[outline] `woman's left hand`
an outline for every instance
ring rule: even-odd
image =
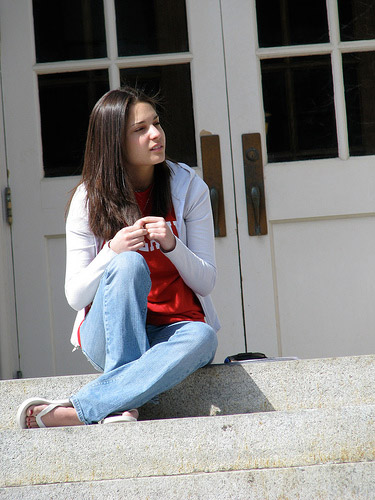
[[[164,252],[168,252],[173,250],[175,248],[176,244],[175,236],[174,235],[164,218],[160,217],[151,216],[147,216],[137,221],[142,223],[144,228],[147,230],[147,236],[150,240],[154,240],[160,244],[161,248]]]

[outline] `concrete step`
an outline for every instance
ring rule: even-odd
[[[5,500],[54,500],[58,499],[101,500],[119,500],[132,498],[138,500],[259,500],[301,499],[306,500],[373,500],[375,489],[375,462],[361,462],[353,464],[333,464],[302,467],[291,467],[280,469],[261,469],[257,470],[190,474],[179,476],[171,476],[94,481],[40,485],[6,488],[0,488],[0,499]]]
[[[141,420],[204,416],[212,416],[316,408],[339,408],[343,406],[375,404],[374,382],[375,378],[375,355],[275,362],[253,362],[242,364],[214,365],[199,370],[173,389],[161,395],[159,405],[148,404],[141,408]],[[25,399],[32,396],[39,396],[55,399],[66,398],[98,375],[74,376],[0,381],[0,413],[3,417],[0,421],[0,429],[16,429],[15,414],[20,403]]]
[[[29,430],[4,430],[0,432],[0,487],[14,487],[32,485],[116,480],[121,479],[158,477],[239,471],[253,471],[318,466],[330,464],[357,464],[375,461],[375,405],[360,405],[335,409],[319,409],[269,412],[238,415],[161,420],[78,427]]]
[[[0,498],[120,499],[131,496],[138,499],[266,499],[373,499],[375,490],[375,356],[354,357],[209,366],[198,371],[175,388],[161,396],[159,405],[147,404],[141,410],[143,422],[34,430],[18,430],[15,426],[15,410],[25,398],[36,395],[52,398],[65,398],[96,376],[92,375],[6,381],[0,381],[0,411],[2,415],[0,435]]]

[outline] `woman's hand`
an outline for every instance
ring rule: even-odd
[[[147,232],[147,237],[151,240],[153,240],[160,244],[161,248],[163,252],[167,252],[171,251],[175,248],[176,244],[175,236],[174,235],[164,218],[152,216],[147,216],[149,217],[144,217],[136,223],[141,223]]]
[[[134,225],[126,227],[117,232],[113,239],[109,243],[110,248],[117,253],[121,253],[127,251],[136,251],[143,247],[145,242],[144,239],[148,232],[144,227],[144,223],[140,220],[136,221]]]

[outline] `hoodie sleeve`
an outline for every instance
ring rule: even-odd
[[[87,208],[86,207],[86,193],[83,186],[79,186],[72,199],[66,224],[66,263],[65,292],[67,300],[70,306],[77,311],[85,307],[92,302],[99,284],[100,280],[105,269],[116,253],[106,245],[98,252],[99,242],[89,228]]]
[[[186,284],[197,294],[202,296],[206,296],[211,292],[214,287],[216,279],[215,246],[214,237],[213,219],[208,187],[197,175],[194,175],[187,192],[184,207],[183,216],[186,229],[186,245],[180,238],[176,238],[176,246],[174,250],[165,254],[175,266]]]

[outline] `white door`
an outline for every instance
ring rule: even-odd
[[[220,18],[216,17],[214,40],[210,40],[208,61],[206,50],[201,53],[192,33],[200,26],[200,21],[191,17],[190,6],[199,7],[199,2],[188,2],[187,16],[184,0],[163,0],[164,9],[150,9],[149,2],[124,2],[120,0],[82,0],[78,2],[29,0],[10,1],[0,0],[1,34],[1,60],[6,149],[13,206],[13,221],[12,232],[20,369],[22,376],[28,377],[91,372],[90,366],[79,352],[71,353],[70,335],[75,313],[67,305],[64,295],[65,254],[64,213],[70,190],[78,183],[77,173],[81,164],[88,114],[96,100],[110,88],[117,88],[124,80],[156,89],[161,85],[169,112],[164,122],[169,142],[169,156],[194,166],[201,174],[199,142],[201,130],[216,127],[213,131],[221,135],[223,170],[228,236],[217,242],[221,272],[215,299],[222,318],[223,333],[217,359],[221,362],[226,354],[244,350],[243,319],[233,183]],[[208,102],[200,91],[209,73],[208,66],[197,72],[205,58],[208,62],[214,56],[219,58],[216,82],[220,106],[216,106],[213,93]],[[204,39],[204,31],[199,31],[200,42]],[[220,255],[232,256],[224,261]]]
[[[264,0],[221,0],[234,175],[235,180],[247,343],[248,350],[261,350],[271,354],[319,357],[371,353],[375,351],[375,157],[375,94],[374,90],[375,42],[375,6],[373,1],[324,0],[309,2],[290,0],[275,2]],[[268,229],[267,236],[248,236],[241,135],[258,131],[262,137]]]

